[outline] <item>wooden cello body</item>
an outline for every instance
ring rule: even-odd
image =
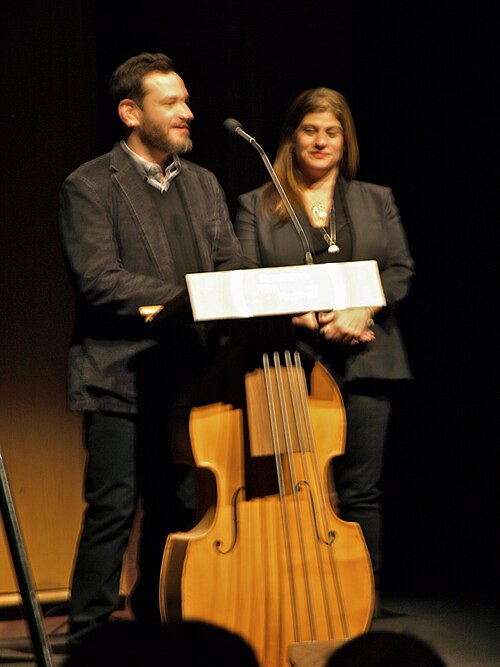
[[[223,401],[192,408],[189,429],[195,467],[211,472],[215,494],[205,505],[200,521],[188,532],[171,534],[166,543],[160,579],[160,610],[163,621],[200,620],[219,625],[242,635],[252,646],[262,667],[286,667],[292,647],[314,647],[324,643],[329,647],[367,631],[373,611],[373,576],[369,557],[359,524],[342,521],[332,509],[329,467],[333,457],[343,453],[346,428],[345,411],[339,389],[327,371],[317,362],[306,379],[299,355],[263,357],[263,367],[244,374],[244,400],[231,403]]]

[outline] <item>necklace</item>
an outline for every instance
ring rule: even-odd
[[[332,254],[336,254],[340,252],[340,249],[336,242],[336,215],[334,202],[332,205],[329,217],[329,234],[326,229],[326,220],[328,216],[327,210],[325,206],[321,204],[314,204],[311,209],[312,216],[315,222],[315,226],[322,235],[328,246],[328,253]]]

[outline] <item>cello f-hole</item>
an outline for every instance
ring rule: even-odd
[[[328,529],[327,534],[328,539],[323,538],[320,534],[318,523],[317,514],[313,495],[307,480],[304,480],[298,483],[298,490],[300,490],[303,484],[307,490],[311,508],[311,513],[313,520],[314,528],[317,540],[327,546],[331,546],[335,538],[335,532]]]
[[[224,541],[218,539],[214,541],[214,547],[216,551],[222,555],[229,554],[234,548],[236,544],[238,537],[238,498],[241,492],[246,488],[242,486],[237,489],[233,495],[232,502],[233,525],[234,527],[233,538],[229,547],[225,550],[221,548]]]

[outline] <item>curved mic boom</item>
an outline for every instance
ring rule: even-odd
[[[229,134],[236,134],[252,145],[259,153],[284,204],[290,217],[301,240],[304,249],[305,257],[305,263],[309,265],[313,264],[313,259],[307,237],[299,221],[295,212],[292,207],[284,190],[263,148],[256,142],[254,138],[247,134],[242,128],[241,123],[233,118],[228,118],[223,122],[223,126]]]

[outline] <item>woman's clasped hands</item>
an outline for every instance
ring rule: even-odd
[[[375,338],[375,334],[372,329],[373,323],[373,309],[366,307],[339,310],[323,311],[318,313],[310,312],[293,317],[293,324],[311,329],[330,341],[346,345],[372,342]]]

